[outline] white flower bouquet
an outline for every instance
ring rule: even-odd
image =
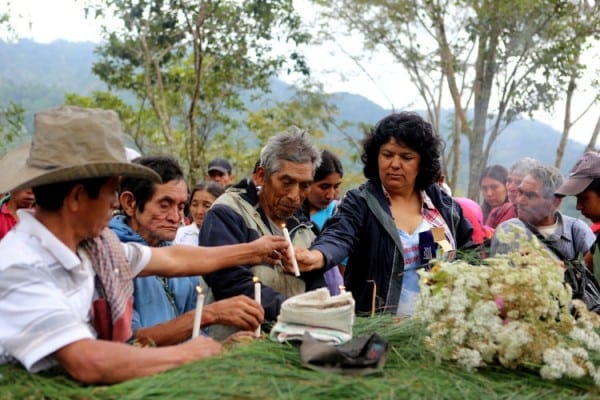
[[[535,240],[520,243],[520,251],[486,259],[485,266],[475,266],[462,261],[438,264],[428,271],[420,271],[421,295],[418,300],[415,317],[426,324],[428,331],[425,341],[427,348],[434,353],[437,360],[453,360],[468,370],[483,366],[498,363],[508,368],[526,367],[539,368],[541,377],[549,379],[590,375],[600,387],[600,369],[591,361],[588,351],[600,351],[600,337],[595,330],[600,324],[600,316],[587,311],[585,304],[576,300],[571,302],[571,288],[563,283],[563,269],[559,262],[549,256],[547,249]],[[574,307],[576,318],[570,313],[570,307]]]

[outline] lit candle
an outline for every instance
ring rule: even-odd
[[[253,278],[254,286],[254,297],[255,301],[259,304],[261,304],[261,285],[260,281],[258,277],[254,276]],[[261,335],[261,327],[260,325],[256,328],[255,333],[255,337],[260,337]]]
[[[341,295],[342,294],[346,293],[346,289],[344,285],[339,285],[339,290]]]
[[[282,229],[284,236],[288,243],[288,253],[293,265],[294,273],[295,276],[300,276],[300,273],[296,258],[295,259],[295,254],[294,249],[289,233],[285,224],[282,224]]]
[[[200,286],[196,286],[197,296],[197,300],[194,321],[192,334],[192,338],[195,338],[199,336],[202,316],[202,311],[204,299],[202,288]]]

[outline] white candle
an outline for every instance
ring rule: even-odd
[[[346,293],[346,289],[344,285],[339,285],[340,294],[342,294]]]
[[[196,289],[197,293],[197,300],[194,321],[192,334],[192,338],[195,338],[199,336],[202,317],[202,313],[204,298],[203,292],[201,287],[197,285]]]
[[[282,229],[284,236],[288,243],[288,253],[293,265],[294,273],[295,276],[300,276],[300,273],[296,258],[295,259],[295,254],[294,249],[289,233],[285,224],[282,224]]]
[[[259,304],[261,304],[261,285],[260,281],[258,277],[254,276],[253,278],[254,286],[254,297],[255,301]],[[256,328],[255,333],[255,337],[260,337],[261,335],[261,327],[260,325]]]

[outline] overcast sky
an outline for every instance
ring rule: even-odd
[[[310,48],[305,51],[312,70],[316,77],[324,83],[324,87],[327,92],[343,91],[362,95],[388,109],[416,109],[423,108],[416,93],[399,68],[394,66],[393,60],[385,54],[375,55],[364,66],[368,74],[356,66],[339,48],[343,48],[348,52],[358,52],[359,40],[351,37],[343,37],[338,39],[338,44]],[[10,0],[13,17],[11,22],[16,29],[20,38],[31,38],[39,42],[46,43],[59,39],[74,41],[89,41],[98,42],[100,38],[99,24],[93,20],[85,20],[82,8],[83,0]],[[593,128],[600,113],[600,105],[587,113],[587,117],[576,124],[572,130],[571,137],[584,143],[588,142]],[[552,115],[545,113],[536,113],[536,119],[546,122],[558,130],[562,130],[562,112],[558,111]],[[311,16],[311,10],[307,9],[306,0],[296,0],[302,16]],[[5,8],[7,0],[0,0],[0,9]],[[577,100],[582,108],[584,95],[580,95]],[[597,55],[590,62],[598,64],[600,59]]]

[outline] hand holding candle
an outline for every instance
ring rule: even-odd
[[[199,336],[200,328],[202,317],[202,311],[204,300],[204,295],[201,287],[196,285],[197,296],[197,300],[195,313],[192,334],[192,338],[195,338]]]
[[[282,228],[283,234],[288,243],[288,254],[293,266],[294,275],[296,276],[300,276],[300,273],[297,261],[295,256],[294,249],[289,232],[285,224],[282,224]]]
[[[261,304],[261,285],[260,281],[258,277],[254,276],[253,278],[254,286],[254,300],[259,304]],[[261,335],[261,326],[259,325],[256,329],[254,335],[256,337],[260,337]]]

